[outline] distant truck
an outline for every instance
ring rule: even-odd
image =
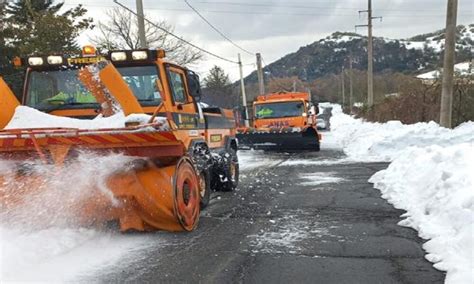
[[[253,120],[252,127],[242,127],[238,129],[237,137],[241,148],[249,148],[280,151],[309,150],[319,151],[321,137],[318,133],[316,124],[318,108],[311,103],[309,94],[300,92],[281,92],[258,96],[253,105],[253,111],[254,115]]]
[[[329,131],[331,128],[330,119],[332,116],[332,107],[330,106],[321,106],[320,104],[319,109],[319,111],[317,119],[317,129],[320,130],[325,130]]]

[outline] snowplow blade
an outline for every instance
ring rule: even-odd
[[[271,151],[299,151],[303,150],[320,151],[320,136],[314,128],[308,128],[301,130],[293,128],[282,128],[280,129],[248,129],[241,131],[237,134],[240,149],[253,149]]]
[[[16,107],[20,105],[20,104],[15,96],[8,86],[0,76],[0,129],[2,129],[9,123],[13,116],[15,111]]]
[[[68,211],[75,212],[75,219],[79,224],[88,226],[115,222],[119,224],[121,231],[135,230],[140,231],[160,230],[175,231],[192,231],[197,224],[200,212],[199,182],[192,162],[185,156],[183,144],[177,139],[172,131],[162,131],[150,132],[148,128],[129,127],[122,129],[90,130],[64,129],[4,130],[0,132],[0,159],[10,162],[12,166],[9,170],[11,174],[0,173],[0,198],[3,213],[27,205],[31,198],[48,190],[47,186],[63,168],[70,166],[82,151],[97,153],[102,156],[112,153],[120,153],[130,158],[129,162],[117,167],[120,169],[108,175],[104,182],[106,188],[86,188],[94,194],[72,201],[74,205],[68,206]],[[54,171],[36,170],[37,166],[31,164],[48,164],[58,169]],[[60,190],[70,191],[69,186]]]

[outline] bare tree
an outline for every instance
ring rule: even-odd
[[[140,49],[140,44],[136,17],[131,13],[122,8],[114,8],[106,11],[107,20],[98,22],[97,29],[99,33],[89,39],[100,49],[108,50],[115,49]],[[169,59],[181,65],[189,65],[197,62],[203,58],[202,52],[194,49],[183,42],[174,38],[168,33],[157,27],[160,27],[171,32],[174,32],[174,27],[163,20],[159,20],[153,25],[147,22],[145,24],[145,31],[148,48],[160,48],[165,50]]]

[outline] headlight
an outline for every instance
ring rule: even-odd
[[[63,63],[63,59],[62,56],[48,56],[47,59],[48,64],[53,65],[58,65]]]
[[[32,66],[39,66],[44,64],[44,62],[43,58],[39,57],[29,57],[28,60],[28,64]]]
[[[148,53],[145,51],[133,51],[132,54],[132,59],[135,60],[146,60],[148,57]]]
[[[114,61],[125,61],[127,58],[127,56],[125,52],[112,52],[111,55],[111,60]]]

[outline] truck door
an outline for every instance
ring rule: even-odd
[[[199,122],[199,115],[194,101],[189,92],[189,89],[187,85],[186,72],[184,69],[169,64],[166,69],[169,92],[171,96],[173,117],[175,122],[180,129],[200,129],[204,128],[204,124]]]

